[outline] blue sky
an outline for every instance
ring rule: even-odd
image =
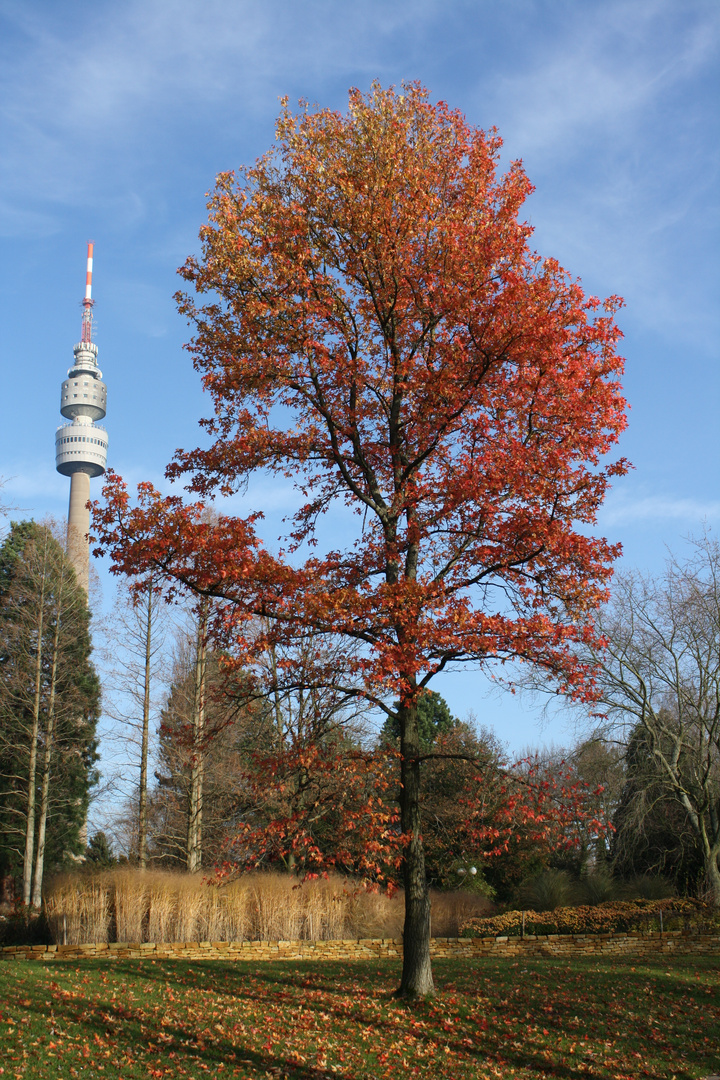
[[[108,390],[109,463],[130,481],[161,478],[174,449],[198,442],[197,421],[206,405],[183,345],[189,330],[174,309],[175,270],[196,247],[215,173],[252,161],[270,145],[281,94],[344,109],[349,87],[417,79],[480,127],[497,126],[505,141],[505,161],[521,157],[536,190],[526,207],[538,252],[555,256],[596,295],[622,294],[630,425],[620,449],[636,466],[609,496],[598,530],[624,544],[626,565],[659,570],[668,547],[681,551],[684,537],[707,524],[720,527],[718,321],[718,119],[720,8],[714,0],[372,0],[363,4],[334,0],[92,0],[0,0],[0,179],[2,424],[0,428],[0,474],[6,478],[5,499],[35,517],[66,514],[68,482],[54,470],[54,430],[59,422],[59,390],[79,335],[86,241],[95,240],[95,337]],[[566,738],[560,719],[540,735],[535,713],[517,700],[486,699],[476,675],[449,676],[438,687],[460,716],[470,707],[516,748],[543,738]],[[291,492],[266,485],[252,488],[246,502],[266,511],[272,535]]]

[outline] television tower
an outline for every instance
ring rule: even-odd
[[[61,388],[61,414],[72,422],[58,426],[56,433],[56,468],[59,473],[71,477],[67,533],[67,553],[78,580],[87,594],[89,582],[89,518],[90,478],[103,474],[106,469],[108,437],[105,428],[94,422],[106,416],[107,391],[97,361],[98,348],[92,339],[93,304],[92,291],[93,243],[89,242],[88,249],[85,294],[83,301],[81,341],[73,347],[74,361]]]

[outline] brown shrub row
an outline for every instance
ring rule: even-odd
[[[707,930],[720,927],[720,915],[713,907],[699,900],[674,898],[661,900],[648,900],[614,901],[598,905],[559,908],[551,912],[513,911],[491,917],[472,917],[463,921],[459,932],[465,937],[490,937],[500,935],[520,935],[524,930],[524,934],[602,934],[637,930],[682,929]]]

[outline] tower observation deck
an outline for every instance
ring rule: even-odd
[[[61,387],[61,413],[69,422],[58,427],[56,433],[56,470],[71,479],[67,536],[67,551],[79,582],[87,593],[89,580],[89,518],[90,478],[102,475],[106,469],[108,441],[106,429],[95,422],[106,416],[107,390],[97,363],[98,347],[92,340],[92,287],[93,243],[88,243],[88,251],[85,294],[83,305],[81,341],[73,347],[74,360]]]

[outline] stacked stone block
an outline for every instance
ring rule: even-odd
[[[330,941],[250,941],[236,942],[124,943],[36,946],[7,946],[0,949],[0,960],[26,959],[50,962],[88,958],[125,959],[240,960],[258,962],[273,960],[343,961],[397,957],[402,956],[402,938],[394,939],[354,939]],[[667,932],[636,932],[589,935],[528,935],[524,937],[435,938],[431,940],[431,955],[435,958],[462,958],[602,955],[641,956],[659,954],[699,954],[720,955],[720,935]]]

